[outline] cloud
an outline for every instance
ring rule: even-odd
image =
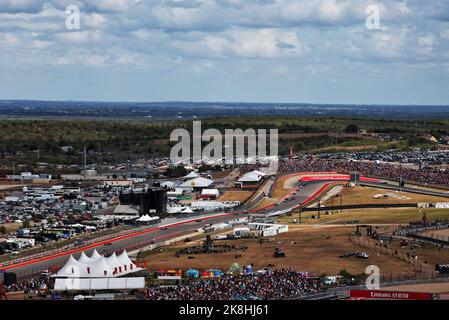
[[[423,1],[419,0],[171,0],[1,0],[0,5],[0,67],[10,70],[20,69],[57,70],[74,67],[109,71],[116,68],[121,71],[136,70],[150,73],[160,71],[163,77],[177,78],[181,73],[194,72],[203,76],[222,72],[224,81],[232,82],[229,74],[238,74],[259,79],[262,71],[272,74],[293,76],[297,70],[305,70],[309,76],[325,79],[329,73],[336,80],[342,74],[351,75],[357,70],[364,73],[383,69],[384,64],[397,66],[398,72],[417,66],[428,68],[443,65],[446,71],[449,59],[449,3],[444,0]],[[66,30],[66,7],[73,4],[80,8],[81,30]],[[365,26],[367,5],[379,6],[381,29],[370,31]]]
[[[0,2],[0,12],[9,13],[17,13],[21,12],[28,13],[35,13],[39,12],[42,8],[44,3],[44,1],[38,0],[3,0],[1,1]]]

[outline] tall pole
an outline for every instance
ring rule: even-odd
[[[98,165],[97,172],[99,175],[101,171],[102,159],[101,146],[100,131],[97,131],[98,148]]]
[[[86,147],[84,147],[84,181],[88,180],[87,179],[86,177],[87,163],[86,157],[87,157],[86,151]]]

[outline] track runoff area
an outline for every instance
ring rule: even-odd
[[[381,180],[357,176],[343,175],[332,173],[296,173],[287,175],[291,178],[297,177],[297,182],[290,193],[283,197],[276,203],[252,210],[245,210],[228,213],[223,212],[203,215],[170,223],[164,224],[154,227],[101,241],[48,255],[43,254],[37,257],[26,257],[12,262],[0,264],[0,271],[14,272],[19,278],[24,279],[35,276],[48,269],[61,266],[65,263],[69,255],[77,256],[83,252],[89,254],[95,249],[101,252],[109,252],[119,250],[135,250],[147,247],[150,242],[165,241],[201,228],[208,224],[221,223],[241,218],[254,213],[262,212],[268,216],[275,216],[285,214],[311,203],[323,194],[334,182],[349,182],[355,179],[361,182],[374,183],[382,183]]]

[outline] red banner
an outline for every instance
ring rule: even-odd
[[[304,176],[299,179],[299,181],[350,181],[350,175],[318,175],[314,176]],[[373,178],[361,177],[357,180],[359,181],[366,182],[380,182],[380,180]]]
[[[350,294],[351,298],[363,298],[367,299],[388,300],[432,300],[432,293],[406,292],[393,291],[373,290],[350,290]]]

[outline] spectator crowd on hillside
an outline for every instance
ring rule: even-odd
[[[402,179],[407,182],[416,182],[429,185],[434,185],[449,186],[449,171],[437,168],[432,168],[418,169],[386,163],[351,161],[343,161],[337,160],[329,161],[303,158],[299,159],[288,160],[283,159],[279,161],[278,173],[311,172],[334,172],[342,174],[349,174],[356,171],[365,176],[382,178],[396,180]],[[258,163],[251,165],[245,165],[240,168],[243,173],[255,170],[259,170],[264,167]]]
[[[319,279],[312,279],[307,277],[307,274],[294,271],[288,268],[285,268],[276,270],[235,276],[228,275],[218,278],[211,278],[195,280],[191,280],[185,284],[175,286],[157,287],[151,287],[145,290],[145,298],[149,300],[275,300],[295,298],[310,294],[319,293],[325,290],[323,285]]]

